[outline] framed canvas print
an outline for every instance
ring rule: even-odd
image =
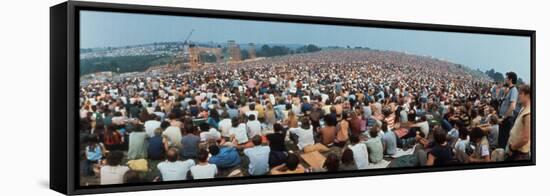
[[[50,189],[66,194],[81,194],[193,187],[440,171],[535,165],[535,31],[523,30],[319,17],[151,6],[69,1],[50,8],[50,125]]]

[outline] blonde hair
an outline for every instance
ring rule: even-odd
[[[163,129],[159,127],[160,128],[156,128],[154,131],[154,135],[157,136],[161,135],[164,130]]]
[[[291,118],[294,118],[292,119],[296,118],[296,116],[292,110],[291,109],[288,113],[288,117],[286,117],[290,119]]]

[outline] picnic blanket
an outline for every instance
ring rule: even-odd
[[[300,155],[305,162],[313,168],[318,168],[316,169],[322,168],[323,165],[326,159],[324,156],[317,151],[314,151],[306,153]]]

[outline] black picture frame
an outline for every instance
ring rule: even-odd
[[[530,70],[532,94],[532,113],[535,114],[536,105],[535,62],[535,31],[527,30],[478,27],[432,24],[385,21],[309,16],[259,13],[184,8],[88,2],[70,1],[50,7],[50,188],[64,194],[83,194],[134,191],[197,187],[244,184],[319,179],[352,177],[411,173],[493,168],[536,165],[535,140],[536,127],[532,126],[531,142],[531,160],[514,162],[501,162],[486,164],[473,164],[436,167],[390,168],[380,170],[356,171],[332,173],[312,173],[300,175],[248,177],[225,179],[197,180],[186,182],[168,182],[158,183],[109,185],[85,187],[80,187],[78,183],[79,176],[78,169],[78,126],[77,122],[78,110],[76,106],[78,98],[79,49],[79,10],[85,10],[106,11],[163,15],[191,16],[235,19],[288,22],[352,26],[435,31],[504,35],[525,36],[530,38]],[[534,117],[531,124],[536,125]]]

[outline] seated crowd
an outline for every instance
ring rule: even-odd
[[[93,185],[93,181],[81,179],[98,178],[97,184],[109,184],[193,180],[226,177],[297,174],[315,172],[333,172],[394,167],[438,166],[487,162],[525,160],[530,158],[530,106],[531,94],[529,85],[518,85],[515,73],[509,71],[504,84],[495,83],[446,64],[441,66],[426,57],[412,57],[373,52],[364,56],[344,51],[329,53],[296,55],[282,59],[269,59],[246,66],[219,68],[206,68],[201,71],[182,74],[169,74],[153,77],[130,77],[117,81],[102,81],[81,85],[80,106],[81,182],[85,185]],[[385,59],[400,59],[396,63]],[[322,63],[316,60],[330,58]]]

